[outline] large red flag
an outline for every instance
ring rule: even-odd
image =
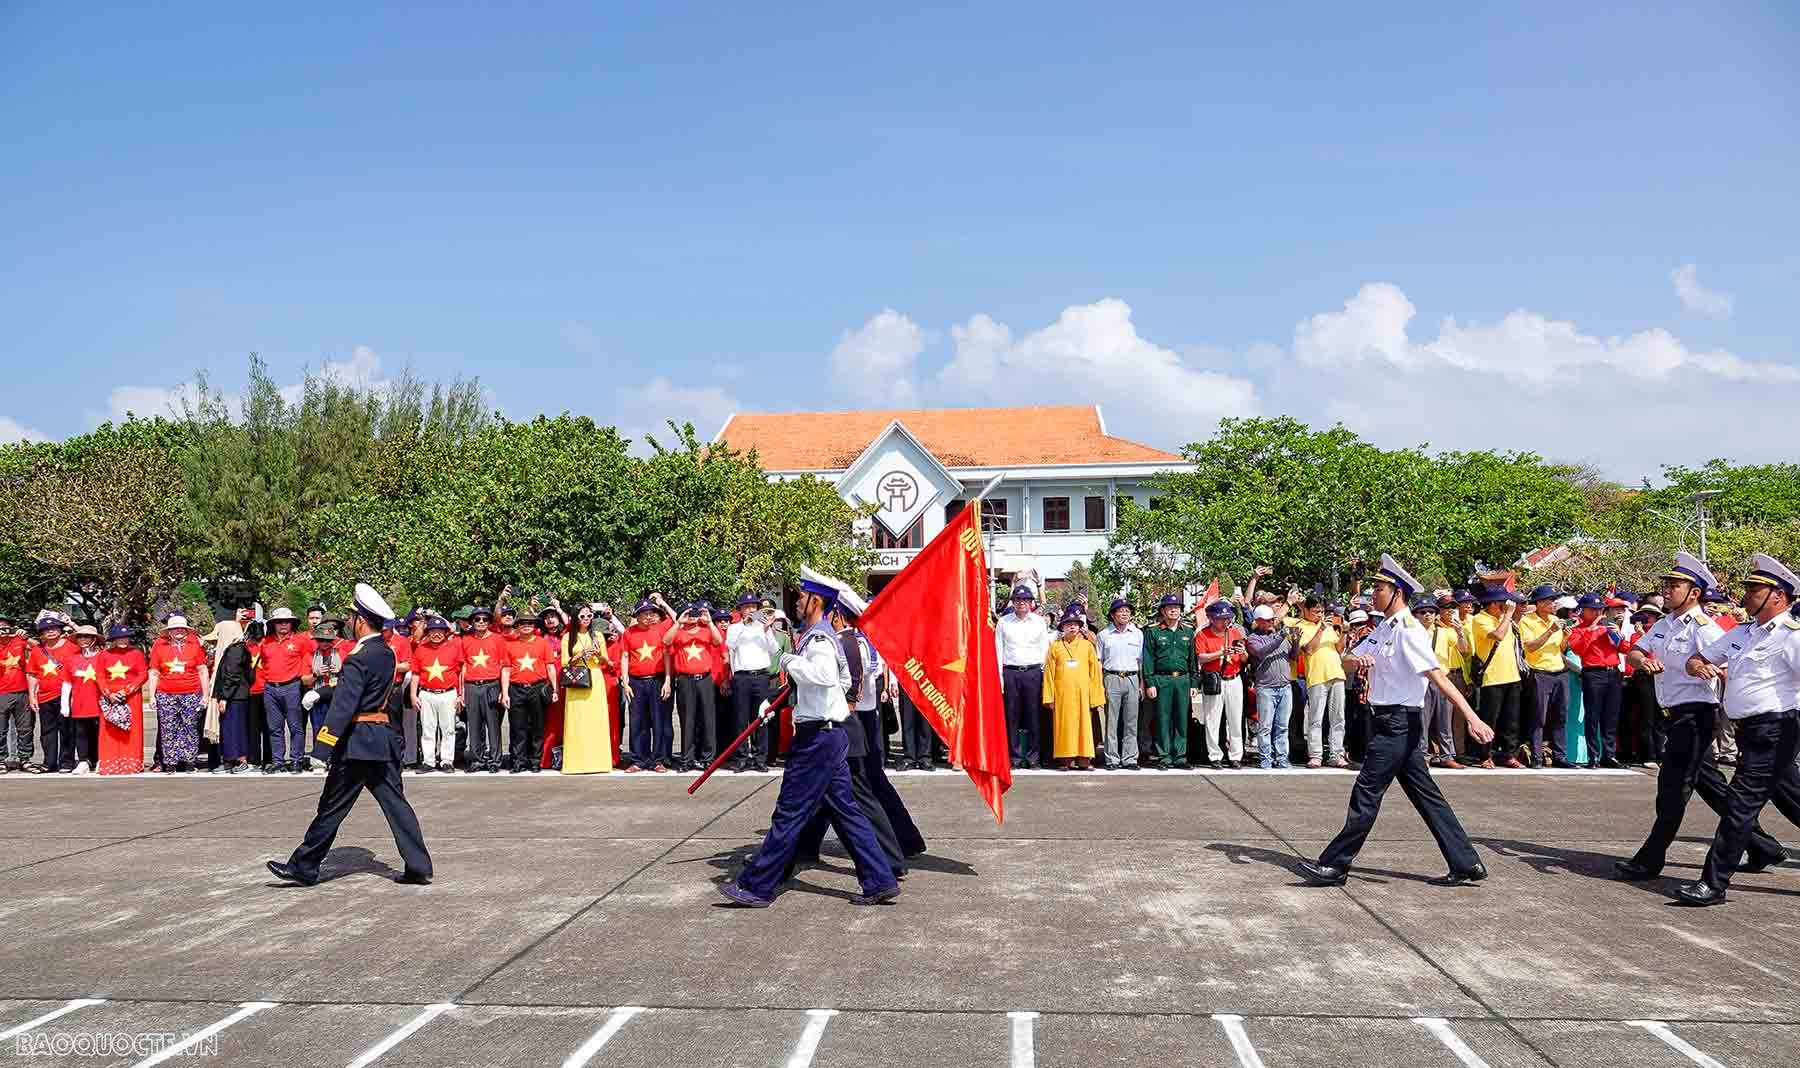
[[[980,504],[972,501],[870,604],[858,626],[894,671],[903,688],[948,746],[952,759],[966,771],[999,822],[1003,820],[1003,796],[1011,783],[1010,747],[1007,739],[983,542],[978,523]]]

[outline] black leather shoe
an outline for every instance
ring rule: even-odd
[[[1643,881],[1655,878],[1660,875],[1660,869],[1656,870],[1649,869],[1633,860],[1615,862],[1613,866],[1615,878],[1625,881]]]
[[[1455,887],[1474,884],[1484,880],[1488,877],[1488,873],[1484,866],[1478,863],[1475,867],[1466,871],[1452,871],[1443,876],[1430,880],[1431,885],[1450,887]]]
[[[266,863],[267,870],[277,878],[284,881],[306,886],[315,886],[318,881],[317,875],[309,876],[304,875],[288,863],[271,860]]]
[[[865,906],[873,906],[889,903],[900,897],[901,889],[897,884],[870,894],[854,896],[851,900],[852,905]]]
[[[1786,860],[1785,853],[1771,857],[1757,858],[1747,858],[1745,863],[1736,870],[1740,873],[1747,874],[1758,874],[1780,865]]]
[[[1301,874],[1313,884],[1321,886],[1343,886],[1347,880],[1347,870],[1307,861],[1303,861],[1300,866]]]
[[[401,873],[394,881],[401,884],[425,886],[430,884],[432,880],[431,876],[407,870]]]
[[[1717,905],[1725,902],[1726,896],[1724,891],[1715,889],[1705,882],[1696,882],[1680,886],[1677,891],[1677,902],[1683,905],[1698,907]]]

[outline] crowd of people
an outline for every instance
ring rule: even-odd
[[[1113,599],[1102,620],[1079,595],[1066,607],[1042,604],[1032,584],[1018,585],[995,629],[1014,767],[1116,770],[1210,768],[1346,768],[1361,757],[1368,731],[1367,668],[1354,666],[1347,652],[1381,625],[1383,615],[1355,589],[1342,605],[1292,589],[1284,596],[1255,588],[1270,570],[1259,567],[1244,592],[1187,605],[1180,595],[1163,596],[1145,627],[1127,599]],[[1432,767],[1497,769],[1656,766],[1664,746],[1652,676],[1633,662],[1632,650],[1664,613],[1662,594],[1610,590],[1576,595],[1544,584],[1520,593],[1509,581],[1477,581],[1462,589],[1442,589],[1414,598],[1408,610],[1423,626],[1440,665],[1496,737],[1489,744],[1473,740],[1451,702],[1435,691],[1427,692],[1422,743]],[[1725,630],[1740,624],[1745,615],[1716,587],[1702,597],[1707,615]],[[1733,763],[1736,746],[1724,720],[1714,741],[1719,763]]]
[[[490,607],[466,605],[446,615],[423,608],[391,622],[384,635],[397,660],[388,709],[404,740],[404,764],[411,773],[668,772],[701,769],[754,720],[793,641],[791,623],[775,598],[747,593],[729,607],[695,599],[678,609],[653,591],[624,618],[603,603],[510,606],[510,587]],[[1178,594],[1160,598],[1146,627],[1126,599],[1115,599],[1100,619],[1079,596],[1065,608],[1042,603],[1035,582],[1017,585],[994,625],[1014,768],[1136,769],[1346,767],[1361,757],[1368,730],[1367,676],[1346,653],[1383,619],[1355,589],[1342,605],[1317,594],[1259,592],[1262,567],[1244,592],[1188,605]],[[301,618],[281,607],[263,617],[245,605],[201,636],[180,614],[166,617],[153,640],[44,611],[28,622],[0,619],[0,773],[303,773],[323,770],[311,751],[351,643],[325,605],[313,605]],[[1450,701],[1428,693],[1422,744],[1434,768],[1654,767],[1662,749],[1655,690],[1630,653],[1663,612],[1660,595],[1613,591],[1574,595],[1542,585],[1524,594],[1498,582],[1422,595],[1411,605],[1444,669],[1497,737],[1486,745],[1470,738]],[[863,700],[881,708],[885,761],[898,771],[929,771],[951,766],[943,742],[866,643],[873,670]],[[762,772],[779,763],[790,728],[778,720],[757,731],[734,753],[727,771]],[[1725,629],[1742,615],[1721,591],[1708,590],[1707,614]],[[1719,762],[1732,763],[1735,745],[1724,719],[1714,741]]]

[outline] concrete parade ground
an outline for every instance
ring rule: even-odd
[[[1294,870],[1339,828],[1352,778],[1338,772],[1020,774],[997,827],[961,774],[893,777],[930,843],[892,906],[852,907],[856,883],[836,841],[765,910],[728,909],[714,888],[755,848],[771,811],[780,777],[720,775],[690,799],[685,775],[408,777],[437,870],[431,887],[394,884],[398,857],[372,798],[361,799],[314,888],[280,885],[262,867],[297,843],[318,799],[319,777],[0,777],[0,913],[7,936],[0,951],[0,1056],[36,1064],[212,1063],[253,1066],[973,1066],[1507,1066],[1791,1068],[1800,1062],[1800,862],[1736,880],[1727,906],[1697,911],[1670,905],[1674,881],[1695,877],[1716,820],[1695,800],[1664,879],[1636,886],[1607,878],[1649,828],[1653,778],[1640,772],[1440,773],[1492,876],[1479,887],[1428,886],[1446,865],[1397,787],[1346,888],[1306,888]],[[1800,832],[1770,810],[1764,824],[1800,858]],[[166,1035],[107,1055],[97,1041]]]

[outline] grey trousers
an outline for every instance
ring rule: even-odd
[[[1304,717],[1309,759],[1327,759],[1347,756],[1344,746],[1345,734],[1345,680],[1338,679],[1309,687]]]
[[[1419,751],[1429,759],[1433,757],[1430,748],[1435,742],[1438,756],[1452,758],[1457,756],[1453,730],[1456,707],[1433,685],[1427,685],[1422,714],[1422,728],[1419,740]]]
[[[35,754],[34,734],[36,727],[36,716],[29,706],[26,691],[0,694],[0,761],[9,760],[22,765],[30,764]],[[12,756],[8,757],[10,739]]]
[[[1140,681],[1138,676],[1124,676],[1107,673],[1103,682],[1106,699],[1104,739],[1106,766],[1113,769],[1122,766],[1136,768],[1139,761],[1139,711]]]

